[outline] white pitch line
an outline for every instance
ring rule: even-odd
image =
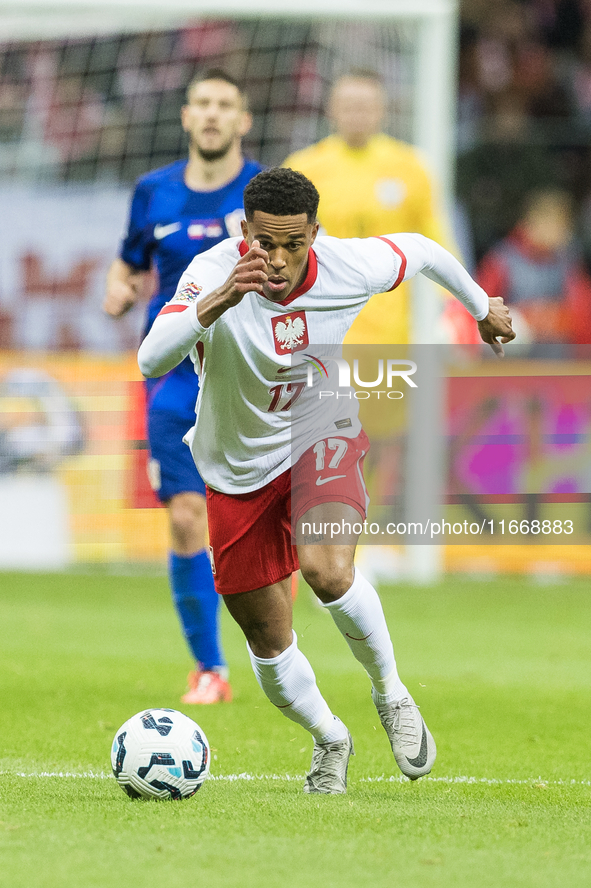
[[[456,776],[426,776],[419,779],[423,781],[448,784],[491,785],[497,785],[564,786],[574,785],[591,786],[591,780],[562,779],[558,780],[547,780],[541,777],[521,779],[511,778],[491,778],[460,775]],[[369,783],[380,782],[403,783],[410,782],[408,778],[402,775],[371,777],[360,778],[359,782],[365,782]]]
[[[25,778],[65,778],[88,779],[113,779],[113,774],[111,773],[90,771],[86,772],[77,772],[59,771],[51,772],[47,771],[37,772],[21,772],[1,771],[0,776],[13,776]]]
[[[455,776],[426,776],[421,778],[421,782],[427,782],[448,784],[487,785],[566,786],[591,786],[591,780],[564,779],[560,780],[547,780],[541,777],[521,779],[511,778],[491,778],[461,775]],[[82,772],[54,771],[32,772],[19,772],[1,771],[0,776],[13,776],[25,778],[62,778],[85,779],[114,779],[111,773],[94,771]],[[273,774],[252,774],[245,772],[236,774],[216,775],[209,775],[208,780],[225,782],[248,781],[272,781],[299,782],[304,780],[305,775]],[[405,783],[410,782],[408,778],[402,775],[394,775],[388,776],[383,775],[375,777],[361,777],[355,782],[362,783]]]

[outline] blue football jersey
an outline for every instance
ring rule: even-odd
[[[220,189],[212,191],[196,191],[188,188],[183,179],[188,160],[184,159],[146,174],[138,180],[132,199],[128,229],[120,251],[121,259],[138,271],[147,271],[154,265],[158,278],[157,290],[149,302],[144,332],[145,336],[161,308],[174,295],[178,281],[195,255],[208,250],[224,238],[241,235],[240,222],[243,217],[243,192],[246,185],[263,167],[255,161],[246,160],[238,176]],[[147,380],[149,409],[170,410],[192,418],[198,389],[192,362],[188,358],[161,380]]]

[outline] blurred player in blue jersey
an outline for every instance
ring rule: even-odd
[[[138,299],[152,266],[157,270],[158,286],[149,303],[145,336],[163,305],[173,297],[179,278],[195,255],[207,250],[226,237],[241,235],[244,186],[262,169],[260,165],[243,157],[240,141],[252,125],[245,98],[235,81],[220,70],[211,70],[191,81],[181,115],[182,126],[189,136],[189,158],[141,176],[134,191],[127,233],[122,243],[120,254],[109,269],[104,310],[113,317],[121,317]],[[161,501],[167,505],[170,522],[171,544],[169,571],[172,592],[187,641],[196,661],[196,669],[189,674],[189,692],[182,697],[183,703],[212,703],[231,699],[228,671],[220,645],[218,619],[219,596],[215,592],[206,542],[207,523],[204,484],[197,471],[189,448],[181,440],[194,423],[199,381],[189,357],[162,378],[147,380],[147,425],[150,450],[150,481]]]

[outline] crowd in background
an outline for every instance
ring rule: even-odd
[[[503,295],[516,311],[522,340],[591,343],[591,279],[588,273],[591,259],[591,3],[587,0],[471,0],[462,4],[459,63],[457,137],[457,194],[469,217],[479,281],[495,295]]]
[[[460,46],[458,147],[463,151],[482,138],[538,137],[542,134],[556,137],[560,131],[558,124],[567,121],[581,134],[591,123],[591,4],[586,0],[496,0],[492,3],[471,0],[462,5]]]
[[[585,223],[589,212],[586,202],[591,188],[591,7],[589,0],[498,0],[492,4],[474,0],[462,4],[460,47],[457,142],[458,154],[457,186],[459,195],[469,211],[478,259],[516,224],[522,212],[525,195],[534,188],[552,186],[564,188],[577,200],[576,211]]]

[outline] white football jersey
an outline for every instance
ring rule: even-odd
[[[310,251],[305,281],[282,302],[273,302],[257,292],[247,293],[240,303],[224,312],[209,328],[203,328],[197,318],[198,300],[223,284],[247,246],[241,238],[227,239],[194,259],[181,278],[174,298],[163,308],[139,351],[140,366],[146,375],[161,375],[190,353],[200,378],[200,390],[196,408],[196,423],[186,436],[199,472],[208,486],[228,494],[246,493],[264,486],[291,466],[304,451],[326,436],[356,437],[360,431],[357,401],[340,388],[340,396],[318,400],[318,386],[307,387],[308,369],[318,357],[328,375],[322,388],[338,392],[338,373],[335,361],[326,360],[330,355],[339,356],[343,339],[358,313],[373,294],[388,291],[421,269],[453,291],[479,320],[488,314],[488,297],[447,251],[420,235],[388,235],[383,238],[347,239],[319,236]]]

